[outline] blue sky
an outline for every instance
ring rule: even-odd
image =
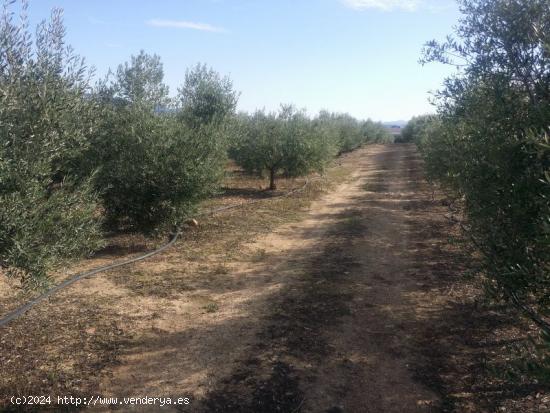
[[[432,38],[441,39],[450,32],[460,16],[453,0],[142,0],[30,0],[29,15],[33,24],[46,17],[53,7],[61,7],[64,11],[68,42],[102,75],[141,50],[160,55],[164,65],[165,79],[173,94],[183,80],[186,68],[198,62],[206,63],[222,74],[229,75],[240,92],[239,109],[249,111],[259,108],[276,109],[280,103],[292,103],[313,113],[321,109],[345,112],[362,119],[396,120],[434,111],[428,102],[429,92],[438,89],[451,68],[434,64],[422,67],[418,62],[422,45]]]

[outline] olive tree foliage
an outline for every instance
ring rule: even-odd
[[[226,148],[223,142],[223,129],[206,125],[193,129],[183,127],[180,121],[173,115],[159,114],[139,108],[123,107],[115,110],[109,114],[100,138],[104,143],[95,156],[101,156],[101,168],[97,175],[96,183],[101,191],[107,219],[111,228],[127,228],[147,234],[180,224],[187,215],[192,212],[195,204],[215,190],[222,176]]]
[[[116,79],[112,86],[115,96],[130,104],[136,105],[139,104],[149,105],[156,109],[165,107],[169,102],[168,96],[169,90],[168,86],[163,83],[164,74],[163,67],[159,55],[150,55],[141,50],[137,56],[131,56],[130,62],[126,62],[118,66],[115,75]]]
[[[302,111],[298,111],[290,105],[283,105],[278,113],[265,113],[265,111],[258,111],[251,116],[241,115],[240,120],[240,126],[241,135],[232,151],[234,159],[245,171],[262,176],[267,173],[269,177],[271,190],[276,189],[276,177],[280,174],[289,177],[295,177],[304,175],[312,171],[322,171],[326,163],[335,155],[335,148],[327,134],[312,123]]]
[[[276,176],[281,175],[288,177],[302,176],[314,171],[323,171],[329,161],[339,154],[353,150],[368,142],[386,143],[392,141],[392,137],[383,125],[370,121],[360,122],[348,114],[341,114],[322,111],[314,119],[309,119],[303,111],[297,111],[292,105],[282,105],[279,113],[269,113],[258,111],[252,115],[240,114],[236,117],[233,129],[235,138],[231,143],[229,154],[245,171],[261,176],[268,174],[270,181],[270,189],[276,189]]]
[[[296,111],[292,105],[283,105],[280,110],[279,117],[283,124],[283,132],[286,140],[285,149],[285,156],[286,160],[283,168],[283,172],[286,177],[296,177],[305,175],[313,171],[322,172],[327,164],[336,155],[337,147],[326,132],[307,117],[304,111]]]
[[[381,123],[370,120],[360,122],[349,114],[333,113],[326,111],[321,111],[314,121],[319,130],[323,130],[336,147],[339,154],[355,150],[365,144],[370,143],[389,143],[393,141],[393,137]]]
[[[438,97],[438,117],[425,125],[420,143],[430,175],[463,200],[471,236],[484,257],[483,270],[488,279],[487,287],[494,295],[516,303],[527,303],[531,317],[550,316],[550,290],[550,188],[548,184],[550,161],[548,138],[550,122],[550,6],[548,0],[459,0],[462,16],[455,34],[442,43],[434,41],[427,43],[422,62],[436,61],[457,66],[457,73],[448,79]]]
[[[332,113],[325,111],[321,111],[315,121],[319,126],[319,128],[324,130],[328,134],[330,138],[338,148],[338,154],[348,152],[356,149],[366,142],[367,138],[361,129],[361,124],[354,118],[348,114]]]
[[[226,158],[228,124],[193,118],[192,126],[186,121],[185,110],[191,110],[193,101],[175,111],[168,100],[168,88],[163,82],[162,64],[157,57],[140,52],[139,56],[131,58],[131,62],[121,65],[114,80],[101,82],[96,89],[96,99],[103,107],[102,124],[95,136],[87,158],[94,161],[89,169],[98,169],[95,178],[96,189],[101,192],[107,223],[110,228],[125,228],[148,234],[179,224],[193,209],[197,202],[215,191],[223,175],[223,168]],[[206,90],[211,80],[220,78],[214,71],[208,71],[210,77],[198,85]],[[198,101],[205,112],[208,108],[206,103]],[[192,90],[190,85],[186,90]]]
[[[363,143],[393,143],[394,138],[385,126],[380,122],[375,122],[369,119],[361,124],[361,128],[363,139]]]
[[[427,129],[433,122],[437,120],[437,115],[420,115],[412,118],[403,129],[401,135],[399,139],[400,142],[414,142],[419,144],[423,137]]]
[[[190,127],[196,127],[214,122],[220,123],[229,117],[234,115],[239,95],[234,89],[230,77],[223,77],[217,72],[203,64],[199,64],[186,71],[184,84],[178,90],[178,103],[180,107],[182,120]]]
[[[54,10],[50,19],[39,24],[34,37],[29,30],[26,1],[21,4],[21,16],[16,16],[12,10],[14,2],[3,1],[0,19],[0,264],[9,275],[19,277],[25,287],[32,288],[47,284],[49,272],[68,259],[91,253],[101,245],[100,226],[95,214],[97,198],[88,177],[76,177],[75,169],[83,148],[87,148],[89,136],[95,129],[96,106],[87,98],[89,73],[82,60],[65,43],[65,31],[60,10]]]

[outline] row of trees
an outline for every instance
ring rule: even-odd
[[[550,129],[550,8],[547,0],[459,0],[463,15],[455,36],[440,44],[434,41],[426,45],[423,62],[435,61],[458,66],[457,74],[446,80],[444,89],[438,94],[438,115],[416,118],[406,130],[407,138],[417,142],[424,156],[429,175],[463,201],[470,233],[477,247],[483,254],[483,273],[488,278],[487,287],[497,296],[521,306],[541,327],[545,328],[544,316],[550,316],[550,147],[548,136]]]
[[[283,106],[278,114],[256,113],[252,115],[235,113],[238,97],[230,80],[201,64],[188,70],[175,98],[170,98],[168,88],[163,82],[163,68],[159,57],[141,52],[95,85],[91,85],[92,73],[66,43],[61,11],[55,9],[50,20],[40,24],[34,36],[30,34],[26,14],[27,3],[23,2],[20,20],[10,11],[12,1],[5,0],[0,22],[0,266],[10,275],[19,277],[30,288],[46,284],[48,272],[67,259],[90,254],[102,246],[105,231],[124,228],[149,234],[180,223],[191,213],[198,202],[218,190],[229,153],[246,171],[260,175],[269,174],[273,190],[276,175],[295,176],[322,169],[336,153],[353,149],[369,140],[386,139],[382,126],[369,122],[361,123],[348,116],[323,113],[313,120],[290,106]]]
[[[422,115],[414,117],[410,120],[402,130],[401,136],[398,141],[406,143],[414,142],[420,144],[429,133],[433,125],[437,124],[438,116],[431,114],[426,115]]]
[[[387,142],[391,141],[391,137],[383,125],[370,121],[360,122],[348,115],[331,113],[323,111],[314,119],[308,118],[304,111],[299,111],[290,105],[282,105],[279,113],[265,113],[265,111],[258,111],[252,115],[241,114],[237,117],[238,131],[231,144],[229,151],[232,158],[247,172],[261,176],[265,174],[269,175],[271,191],[276,189],[275,177],[280,174],[286,177],[302,176],[314,171],[322,172],[328,162],[337,155],[357,148],[366,143]]]

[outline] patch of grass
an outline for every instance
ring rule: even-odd
[[[213,313],[218,311],[219,309],[219,305],[216,303],[212,302],[204,306],[203,308],[206,312],[207,313]]]

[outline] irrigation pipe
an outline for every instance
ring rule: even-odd
[[[20,317],[33,307],[59,291],[83,279],[99,273],[147,259],[164,251],[174,245],[181,233],[181,228],[178,228],[173,234],[169,241],[155,250],[140,256],[103,266],[81,273],[76,274],[50,289],[23,305],[17,308],[0,318],[0,328],[6,325],[10,322]],[[289,196],[304,190],[309,183],[320,178],[315,178],[312,180],[306,180],[303,186],[280,195],[222,207],[198,213],[194,217],[213,215],[224,211],[254,204],[259,202],[276,199]]]

